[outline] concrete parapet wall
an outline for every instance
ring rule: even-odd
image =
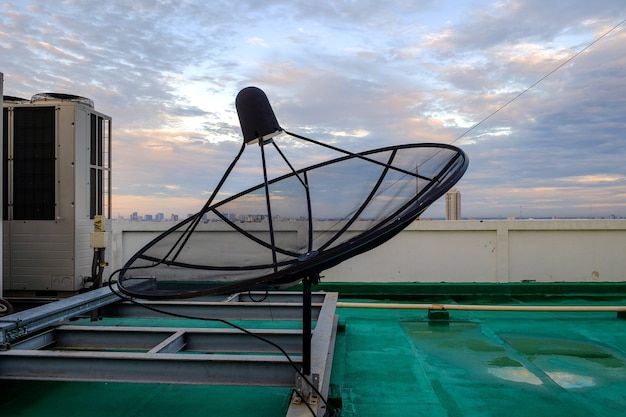
[[[613,282],[626,281],[626,220],[512,220],[464,221],[416,221],[390,241],[371,251],[351,259],[323,273],[325,282],[464,282],[502,283],[527,281],[546,282]],[[113,221],[111,271],[120,267],[138,250],[150,240],[174,224],[170,222],[147,222]],[[209,223],[201,225],[199,233],[207,233],[207,242],[219,236],[220,244],[229,245],[229,229],[222,223]],[[301,222],[280,222],[276,232],[306,240],[306,231]],[[350,230],[358,232],[358,221]],[[236,256],[235,245],[229,252]]]

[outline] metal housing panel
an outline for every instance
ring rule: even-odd
[[[71,291],[75,290],[73,283],[74,270],[73,257],[73,224],[67,221],[11,221],[9,250],[10,258],[10,285],[6,289],[21,290],[44,290]]]
[[[110,117],[97,112],[92,107],[78,102],[66,100],[46,100],[22,103],[5,103],[8,125],[6,130],[8,155],[4,155],[8,180],[4,186],[4,195],[12,196],[12,146],[15,136],[13,129],[13,109],[23,107],[51,107],[55,109],[55,124],[54,128],[55,152],[54,193],[55,197],[54,218],[47,220],[13,220],[10,197],[6,202],[8,209],[7,218],[4,222],[3,245],[3,281],[5,290],[26,291],[53,291],[73,292],[83,289],[86,278],[91,276],[91,266],[93,251],[89,244],[89,235],[93,230],[93,221],[90,217],[90,149],[91,121],[93,113],[103,120],[110,121]],[[106,167],[110,169],[110,161],[106,161]]]

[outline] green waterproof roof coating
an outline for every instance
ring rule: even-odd
[[[338,308],[339,324],[331,380],[330,403],[341,407],[341,416],[509,416],[556,417],[622,416],[626,408],[626,321],[613,312],[577,313],[449,311],[449,320],[429,320],[427,310],[413,310]],[[287,412],[290,388],[230,387],[191,385],[18,381],[0,381],[0,415],[4,417],[17,416],[83,416],[148,417],[177,415],[192,416],[283,416]],[[498,297],[498,303],[576,305],[626,305],[626,297],[612,296],[590,300],[580,296],[532,301]],[[102,325],[124,325],[124,319],[104,319]],[[172,326],[172,320],[152,320],[153,326]],[[448,294],[438,302],[455,302],[454,297]],[[486,303],[489,297],[479,296],[479,303]],[[464,294],[462,302],[473,302]]]
[[[428,322],[424,312],[380,310],[341,310],[340,314],[346,324],[343,361],[339,358],[333,371],[341,388],[344,401],[344,416],[569,416],[618,416],[624,412],[626,405],[626,322],[614,313],[475,313],[453,311],[449,322]]]

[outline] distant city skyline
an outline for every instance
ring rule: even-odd
[[[556,215],[550,216],[536,216],[524,214],[523,207],[518,207],[518,212],[507,216],[462,216],[462,205],[460,206],[461,211],[453,213],[457,207],[457,200],[451,196],[448,196],[449,192],[439,200],[448,201],[452,204],[449,214],[446,210],[441,213],[432,213],[426,216],[420,216],[419,220],[423,221],[434,220],[479,220],[536,219],[625,219],[626,215],[616,215],[612,214],[603,216],[603,215],[560,216]],[[163,221],[181,221],[192,216],[197,213],[187,213],[183,215],[176,213],[171,213],[167,215],[162,212],[150,213],[144,213],[137,211],[125,215],[120,213],[113,219],[121,220],[138,221],[154,221],[158,222]],[[255,214],[251,213],[239,215],[231,213],[226,215],[232,220],[247,221],[253,221],[252,217],[265,216],[264,214]],[[204,221],[218,221],[219,219],[209,217],[205,215]],[[452,193],[458,193],[459,198],[461,194],[459,190],[453,188]],[[449,207],[443,207],[447,210]],[[243,219],[248,216],[247,220]]]

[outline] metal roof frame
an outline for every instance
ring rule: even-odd
[[[83,381],[265,386],[302,387],[302,377],[292,368],[303,366],[303,332],[288,322],[301,322],[303,318],[302,294],[297,292],[241,293],[216,302],[216,297],[177,301],[140,301],[155,309],[188,316],[253,321],[257,323],[272,321],[271,329],[262,328],[250,331],[279,345],[287,352],[293,363],[274,347],[236,329],[218,327],[189,327],[189,320],[181,320],[181,326],[168,327],[136,326],[137,318],[152,318],[167,316],[128,301],[122,301],[108,288],[102,288],[87,293],[3,317],[0,322],[0,379]],[[338,293],[313,293],[311,315],[315,324],[311,339],[311,375],[321,395],[326,396],[328,392],[337,325],[336,308]],[[287,416],[310,415],[309,406],[322,416],[325,405],[316,398],[303,405],[295,393]],[[103,318],[133,318],[114,326],[87,324],[68,324],[70,319],[96,312]]]

